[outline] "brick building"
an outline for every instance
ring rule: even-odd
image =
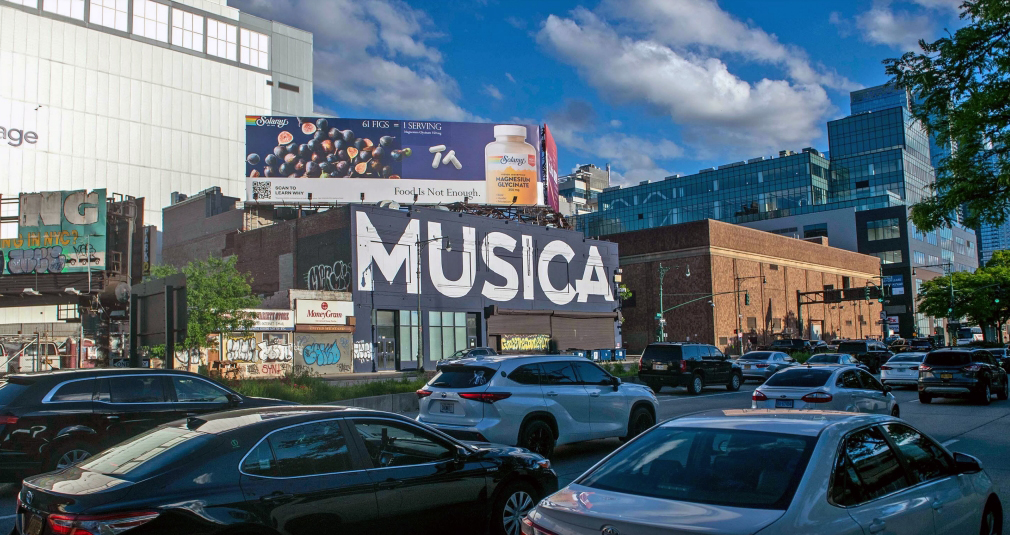
[[[819,338],[823,339],[881,337],[884,327],[881,323],[881,304],[876,301],[852,301],[833,304],[806,304],[798,311],[798,293],[835,288],[857,288],[879,283],[880,260],[876,257],[830,247],[826,237],[801,240],[738,226],[709,219],[654,229],[611,235],[606,238],[618,244],[624,284],[633,292],[633,298],[624,302],[622,332],[630,353],[638,353],[657,336],[657,313],[660,309],[660,264],[670,269],[663,279],[663,306],[668,340],[688,340],[714,344],[731,354],[739,354],[740,348],[735,344],[736,330],[742,328],[744,350],[749,345],[761,345],[782,337]]]

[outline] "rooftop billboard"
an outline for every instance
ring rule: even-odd
[[[0,274],[15,275],[96,271],[104,270],[106,263],[107,205],[105,189],[95,189],[90,191],[85,190],[26,193],[19,194],[17,234],[0,239]]]
[[[540,148],[542,144],[539,125],[300,117],[246,116],[246,155],[247,201],[262,203],[284,203],[375,202],[386,200],[409,203],[415,201],[426,204],[449,203],[467,200],[472,203],[499,205],[535,205],[543,203],[543,181]]]

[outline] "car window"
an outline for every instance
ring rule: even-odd
[[[820,363],[831,364],[839,362],[839,358],[841,358],[836,355],[832,355],[823,354],[819,355],[815,355],[810,357],[806,362],[813,364],[814,363]]]
[[[518,383],[528,385],[539,385],[541,377],[539,365],[535,363],[533,364],[528,364],[517,367],[512,373],[508,375],[508,378]]]
[[[352,424],[365,443],[368,455],[374,467],[379,468],[423,464],[452,458],[456,453],[441,441],[417,428],[404,423],[389,421],[356,421]]]
[[[845,353],[854,354],[865,353],[867,349],[867,344],[860,342],[841,342],[838,347],[838,352]]]
[[[709,346],[708,351],[709,357],[714,360],[724,360],[725,358],[724,354],[717,348],[713,346]]]
[[[109,401],[113,403],[141,403],[164,402],[166,398],[163,388],[162,376],[137,375],[133,376],[119,376],[100,380],[99,399],[105,401]]]
[[[201,379],[191,377],[179,376],[175,376],[172,380],[176,393],[177,402],[212,402],[223,403],[228,402],[228,397],[227,392]]]
[[[992,359],[991,354],[986,351],[979,351],[975,353],[976,357],[975,361],[992,365],[995,363]]]
[[[543,384],[550,385],[570,385],[579,384],[574,371],[569,362],[541,362]]]
[[[904,458],[913,477],[917,482],[921,482],[946,476],[953,473],[953,462],[945,452],[931,440],[907,425],[893,423],[884,426]]]
[[[841,373],[836,383],[837,387],[849,389],[863,389],[862,385],[854,370],[848,370]]]
[[[87,379],[68,382],[62,385],[52,396],[50,400],[56,402],[79,401],[91,401],[94,393],[95,379]]]
[[[764,383],[765,386],[796,387],[804,387],[811,388],[824,386],[833,373],[831,370],[820,369],[801,367],[790,367],[775,374]]]
[[[84,461],[80,466],[83,470],[103,474],[130,481],[141,481],[169,467],[175,467],[198,455],[216,443],[216,436],[180,427],[161,427],[146,432],[110,448]]]
[[[922,362],[925,355],[921,354],[917,355],[911,354],[899,354],[887,360],[887,363],[899,363],[904,362],[915,363]]]
[[[874,377],[868,373],[861,370],[856,372],[859,377],[864,389],[870,390],[883,391],[883,385]]]
[[[15,401],[21,394],[29,389],[31,385],[20,384],[4,381],[0,381],[0,407],[6,407]]]
[[[272,476],[275,465],[275,461],[268,441],[263,440],[251,451],[244,458],[240,467],[241,471],[249,475]]]
[[[924,359],[924,363],[935,366],[964,366],[970,363],[970,356],[968,352],[962,351],[938,351],[929,353]]]
[[[747,360],[768,360],[773,353],[767,352],[751,352],[743,355],[740,359]]]
[[[331,420],[300,425],[280,430],[268,435],[267,440],[273,453],[273,465],[269,475],[276,477],[294,477],[342,472],[351,469],[351,458],[346,438],[341,432],[337,421]]]
[[[469,388],[483,386],[494,376],[495,370],[484,366],[450,365],[443,367],[440,371],[428,384],[432,386],[444,388]]]
[[[683,353],[683,347],[674,345],[648,345],[643,353],[642,360],[651,360],[666,361],[681,360]]]
[[[611,384],[611,376],[605,371],[598,366],[590,362],[575,362],[575,366],[582,383],[588,385],[607,385]]]
[[[836,463],[831,489],[831,498],[837,505],[848,506],[863,503],[905,488],[908,484],[897,456],[886,441],[881,431],[876,426],[853,433],[845,438],[843,450]]]

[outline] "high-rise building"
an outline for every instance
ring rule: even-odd
[[[160,227],[162,206],[168,205],[172,191],[197,191],[219,185],[225,195],[241,196],[244,191],[245,115],[309,115],[313,109],[312,34],[230,8],[224,0],[0,0],[0,68],[9,75],[0,78],[0,194],[7,197],[24,192],[106,188],[111,193],[147,198],[145,220]]]
[[[604,170],[592,164],[578,165],[575,170],[568,175],[559,177],[560,212],[565,215],[575,215],[597,211],[597,202],[599,194],[610,187],[610,167],[608,163]]]

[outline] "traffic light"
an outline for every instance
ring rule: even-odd
[[[868,286],[864,287],[864,297],[866,301],[870,301],[870,288],[871,287]]]
[[[745,297],[744,301],[745,305],[749,306],[751,303],[751,299],[749,293],[745,293]],[[998,298],[997,301],[998,303]]]
[[[1000,300],[999,297],[997,297],[994,299],[994,303],[998,304],[999,302],[1000,304]]]

